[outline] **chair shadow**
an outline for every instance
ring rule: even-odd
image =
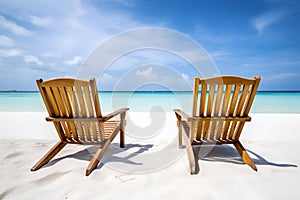
[[[193,149],[195,157],[196,170],[196,174],[200,172],[199,160],[209,161],[216,162],[224,162],[236,164],[245,164],[239,154],[235,148],[229,145],[209,145],[205,146],[193,146]],[[270,161],[254,152],[250,150],[246,149],[249,154],[250,152],[250,156],[253,160],[256,166],[257,165],[268,165],[278,167],[298,167],[297,165],[293,164],[277,163]]]
[[[130,159],[151,149],[154,146],[151,144],[142,145],[140,144],[129,144],[125,145],[125,148],[120,148],[118,143],[112,143],[107,150],[101,160],[97,168],[98,169],[102,168],[103,167],[105,163],[112,162],[120,162],[135,165],[143,165],[143,163],[140,163],[132,161]],[[72,154],[70,154],[57,158],[53,159],[43,166],[43,168],[49,167],[54,165],[60,161],[67,158],[71,158],[81,160],[90,161],[93,157],[97,150],[99,149],[100,145],[86,145],[85,149]],[[138,148],[137,151],[130,153],[127,155],[122,157],[120,156],[114,155],[116,154],[128,151],[134,148]]]

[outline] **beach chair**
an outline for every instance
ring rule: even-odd
[[[80,80],[69,78],[61,78],[44,81],[41,79],[36,81],[49,115],[50,116],[45,119],[53,123],[60,139],[31,169],[33,171],[37,170],[47,163],[67,144],[95,145],[99,145],[100,147],[91,160],[86,170],[86,177],[95,169],[114,138],[120,131],[120,145],[121,149],[125,146],[124,139],[125,115],[128,108],[123,108],[102,117],[95,78],[88,81]],[[110,120],[117,115],[120,116],[120,120]]]
[[[193,101],[192,114],[191,116],[178,109],[174,109],[177,119],[177,123],[179,135],[179,148],[182,148],[182,137],[185,143],[191,175],[196,173],[195,156],[192,146],[197,145],[233,144],[239,153],[243,161],[254,170],[257,171],[255,164],[242,145],[239,139],[245,123],[250,121],[251,119],[248,115],[255,96],[260,81],[260,77],[254,77],[254,79],[250,79],[233,76],[221,76],[217,77],[202,79],[198,77],[195,77],[194,82]]]

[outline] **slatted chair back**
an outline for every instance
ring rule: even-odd
[[[87,81],[69,78],[61,78],[59,79],[53,79],[48,81],[38,80],[36,81],[50,117],[61,118],[61,121],[55,121],[54,124],[59,134],[61,140],[66,140],[70,142],[78,143],[101,142],[105,138],[103,125],[104,124],[95,119],[102,117],[95,78]],[[73,119],[71,120],[63,120],[65,119]]]
[[[255,77],[254,79],[250,79],[233,76],[221,76],[212,78],[202,79],[195,77],[193,99],[193,108],[192,113],[193,117],[198,117],[201,119],[192,123],[193,131],[190,140],[203,140],[226,141],[237,141],[244,126],[245,121],[249,121],[251,118],[247,116],[251,107],[260,81],[260,77]]]

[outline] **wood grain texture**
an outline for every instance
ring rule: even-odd
[[[239,140],[241,134],[245,123],[251,121],[251,117],[248,116],[251,107],[260,81],[260,77],[255,77],[252,79],[233,76],[217,76],[219,77],[207,78],[202,79],[195,76],[194,83],[192,115],[188,115],[179,109],[174,109],[177,118],[177,122],[179,137],[185,138],[186,147],[193,145],[231,144],[234,145],[245,163],[255,170],[257,169],[253,161],[244,148]],[[194,166],[192,159],[190,147],[187,151],[190,165]],[[178,146],[182,146],[181,141],[180,141]],[[181,129],[185,130],[183,133]]]
[[[60,78],[44,81],[40,79],[36,81],[49,116],[45,119],[53,123],[60,138],[60,141],[33,166],[32,170],[35,171],[47,163],[67,144],[98,144],[105,143],[104,147],[98,150],[87,168],[86,175],[89,175],[97,166],[107,149],[109,145],[118,133],[120,132],[120,146],[125,147],[125,113],[130,109],[126,108],[120,109],[102,117],[98,93],[95,79],[91,79],[88,81],[69,78]],[[113,120],[111,119],[119,115],[120,120]]]

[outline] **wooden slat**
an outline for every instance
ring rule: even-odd
[[[207,90],[207,86],[204,82],[202,85],[201,97],[200,102],[199,116],[206,116],[204,115],[205,113],[206,97]]]
[[[236,129],[236,126],[237,122],[236,121],[232,121],[231,124],[229,132],[227,133],[228,137],[227,135],[228,139],[232,139],[233,137],[233,135]]]
[[[228,134],[231,122],[232,121],[225,121],[222,132],[221,137],[221,139],[226,140],[228,138]]]
[[[203,138],[203,130],[202,132],[203,128],[203,121],[202,120],[198,121],[197,125],[198,123],[197,134],[196,139],[199,140]]]
[[[60,116],[67,116],[66,109],[61,96],[59,91],[57,87],[51,87],[53,94],[53,96],[56,101],[58,108],[58,109],[60,112]]]
[[[46,95],[48,100],[50,101],[48,102],[47,102],[52,110],[53,110],[53,113],[51,113],[55,116],[59,116],[60,114],[59,115],[59,110],[56,103],[55,99],[52,93],[52,89],[50,87],[46,87],[45,90],[45,95]]]
[[[64,102],[67,114],[68,117],[72,117],[73,116],[72,109],[69,98],[68,97],[66,87],[61,87],[60,90],[61,95],[63,102]]]
[[[245,105],[246,95],[247,97],[249,86],[251,85],[244,85],[241,96],[240,97],[237,108],[236,112],[236,116],[243,116],[242,110]]]
[[[74,87],[67,87],[67,88],[69,92],[70,99],[73,110],[73,117],[78,117],[76,116],[80,117],[80,114],[78,102],[76,97],[76,93],[75,93],[76,91],[72,88]],[[76,129],[77,135],[77,137],[81,140],[85,140],[84,134],[83,131],[81,122],[74,121]]]
[[[70,99],[69,97],[72,107],[73,115],[74,117],[79,116],[79,110],[77,102],[75,93],[74,92],[73,87],[66,87],[69,93],[69,95]]]
[[[66,117],[68,116],[66,107],[64,103],[63,99],[58,87],[52,87],[52,89],[54,97],[55,98],[60,112],[60,116]],[[64,133],[68,139],[71,139],[71,135],[70,130],[68,125],[69,124],[65,122],[61,122],[60,125],[63,127]]]
[[[219,119],[221,120],[218,120],[216,125],[217,127],[215,133],[215,139],[220,139],[221,137],[223,125],[225,120]]]
[[[254,98],[256,94],[257,89],[260,81],[260,77],[255,77],[255,84],[254,84],[252,89],[251,92],[248,103],[247,102],[247,107],[245,109],[244,115],[248,115],[249,112],[253,102]]]
[[[229,84],[230,85],[226,85],[226,88],[223,101],[221,116],[227,116],[227,112],[229,109],[228,110],[230,99],[231,94],[233,85]]]
[[[99,99],[98,94],[98,92],[96,88],[97,88],[96,85],[95,79],[91,79],[90,82],[91,86],[91,90],[93,98],[94,105],[95,107],[96,117],[100,117],[102,116],[101,112]]]
[[[238,98],[238,96],[240,92],[240,85],[235,85],[234,91],[230,104],[229,112],[229,116],[235,116],[234,113],[236,107],[236,103]]]
[[[204,116],[205,112],[206,96],[207,90],[207,86],[205,83],[201,85],[201,93],[199,107],[199,116]],[[203,125],[203,121],[199,121],[197,124],[197,130],[196,139],[200,140],[203,136],[203,130],[204,126]]]
[[[64,102],[66,108],[67,116],[71,118],[72,116],[73,118],[73,114],[71,105],[67,89],[66,87],[60,87],[60,91],[62,99]],[[66,122],[70,130],[70,134],[73,139],[77,140],[78,138],[78,137],[75,125],[73,121],[70,121]]]
[[[192,115],[195,116],[196,116],[197,109],[198,99],[198,94],[199,90],[198,92],[199,86],[199,78],[195,78],[194,84],[193,97],[193,102]]]
[[[93,104],[91,98],[91,94],[88,87],[83,87],[85,100],[87,107],[87,113],[88,117],[92,117],[95,116],[93,108]],[[96,127],[95,123],[91,123],[89,124],[90,130],[90,135],[93,140],[98,140],[97,131],[96,132]]]
[[[206,116],[211,116],[214,104],[215,90],[215,85],[210,85],[209,88],[209,95],[207,105],[207,111]]]
[[[219,84],[214,86],[216,89],[217,87],[217,93],[214,95],[216,95],[216,99],[214,103],[214,107],[212,116],[219,116],[220,111],[220,107],[223,91],[223,85]],[[211,125],[209,136],[210,139],[212,139],[216,138],[218,129],[216,128],[218,123],[218,120],[212,120]]]
[[[91,94],[88,87],[83,87],[84,92],[84,96],[87,108],[89,109],[87,109],[88,117],[96,116],[94,115],[93,104],[91,98]]]
[[[209,130],[210,120],[205,120],[207,121],[202,121],[204,122],[203,129],[203,139],[205,140],[209,138]]]
[[[75,88],[77,96],[78,102],[79,108],[80,106],[80,116],[84,118],[88,116],[87,115],[86,103],[85,103],[82,91],[82,87],[77,85],[76,84]],[[85,137],[86,140],[91,140],[91,138],[89,129],[88,122],[82,122],[81,125],[82,125],[83,133]]]
[[[54,108],[54,112],[56,116],[62,116],[65,114],[66,114],[62,100],[59,92],[57,87],[47,87],[47,89],[46,90],[50,100],[52,108]],[[60,123],[56,123],[56,125],[60,131],[60,135],[61,134],[65,135],[63,136],[69,139],[70,137],[70,132],[68,127],[66,123],[64,122],[58,122]]]
[[[191,143],[196,137],[196,132],[194,131],[196,127],[196,124],[193,120],[191,123],[191,127],[189,135],[190,137],[189,138]]]
[[[216,100],[214,112],[214,116],[219,116],[221,104],[222,98],[223,93],[224,85],[220,85],[219,83],[218,88]]]
[[[73,89],[66,87],[64,87],[63,93],[63,97],[65,100],[67,107],[69,117],[72,118],[76,115],[74,115],[75,112],[73,107],[72,109],[72,105],[71,94],[70,90],[72,90]],[[70,121],[69,124],[69,126],[72,132],[72,134],[71,134],[74,140],[78,140],[78,135],[77,130],[75,124],[75,122],[74,121]]]
[[[239,126],[237,130],[235,135],[233,137],[234,140],[238,140],[240,136],[242,131],[245,124],[246,123],[241,121],[239,124]]]
[[[91,90],[94,104],[95,108],[96,117],[102,117],[101,109],[100,108],[100,104],[99,100],[98,93],[96,85],[96,83],[95,79],[91,79],[90,82]],[[104,140],[105,136],[104,134],[104,130],[103,123],[98,123],[97,126],[98,124],[100,139],[101,141]]]

